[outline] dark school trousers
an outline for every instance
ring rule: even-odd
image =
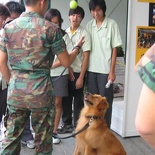
[[[75,88],[75,85],[78,78],[80,74],[81,73],[74,73],[75,79],[74,81],[69,80],[68,83],[68,95],[67,97],[63,97],[62,102],[62,120],[64,125],[71,125],[73,123],[73,127],[74,126],[76,126],[77,120],[78,120],[81,109],[84,107],[84,94],[83,96],[84,85],[82,88],[78,89]],[[73,112],[73,117],[73,122],[72,121],[72,112]],[[72,108],[73,106],[73,110],[74,111],[72,111]]]
[[[3,90],[2,89],[1,85],[0,87],[0,123],[2,121],[3,115],[5,115],[7,103],[6,104],[7,94],[7,88]]]
[[[101,94],[99,95],[104,96],[106,97],[109,104],[109,107],[106,112],[105,117],[108,127],[110,128],[111,123],[112,111],[113,95],[113,84],[111,84],[109,88],[105,88],[105,86],[108,81],[108,74],[103,74],[91,72],[87,72],[87,80],[86,78],[87,84],[87,91],[93,94]]]

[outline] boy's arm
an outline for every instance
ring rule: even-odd
[[[88,65],[89,61],[89,59],[90,51],[86,51],[84,52],[83,53],[83,59],[82,63],[81,70],[79,77],[76,82],[76,89],[79,89],[83,87],[84,83],[83,84],[84,80],[84,77],[87,70]]]
[[[115,73],[116,60],[117,56],[117,48],[112,48],[111,62],[110,71],[109,75],[108,80],[111,79],[109,80],[115,81],[116,78]]]

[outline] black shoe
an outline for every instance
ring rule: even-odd
[[[58,133],[61,134],[68,133],[72,133],[73,130],[73,126],[71,125],[65,125],[61,126],[61,127],[62,128],[58,129]]]

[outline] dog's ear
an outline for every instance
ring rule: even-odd
[[[104,110],[108,108],[109,106],[107,101],[105,97],[103,97],[101,101],[99,103],[97,107],[99,110]]]

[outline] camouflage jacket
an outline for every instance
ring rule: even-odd
[[[41,17],[36,13],[30,12],[24,12],[21,16],[5,26],[5,28],[1,31],[0,38],[0,50],[6,52],[7,52],[9,62],[11,71],[11,76],[8,89],[8,95],[7,104],[19,107],[33,108],[37,108],[48,107],[52,105],[52,93],[53,89],[50,77],[50,68],[53,62],[54,55],[57,55],[66,49],[66,46],[62,37],[63,37],[61,30],[50,22],[46,20]]]
[[[155,92],[155,43],[144,55],[137,64],[136,67],[136,69],[140,77],[145,84],[154,92]]]

